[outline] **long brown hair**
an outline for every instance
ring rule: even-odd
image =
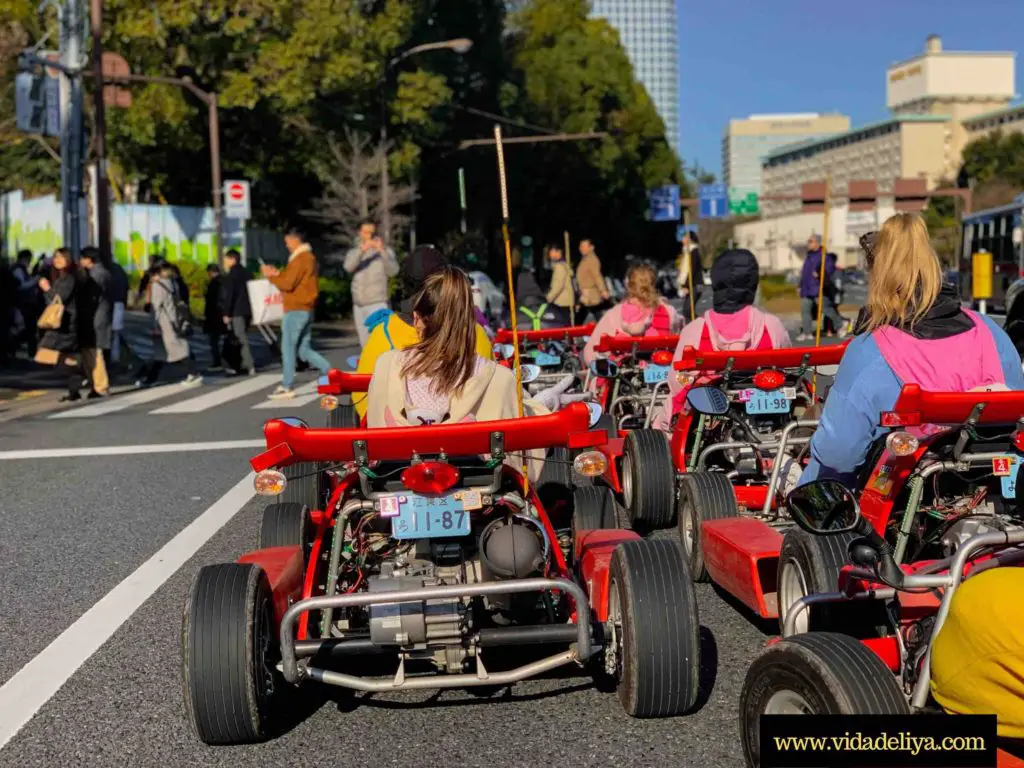
[[[476,321],[471,284],[464,272],[452,266],[444,266],[427,277],[422,288],[412,299],[413,310],[423,322],[421,340],[411,347],[402,371],[404,378],[423,377],[432,379],[434,392],[447,395],[459,394],[474,372],[476,361]]]
[[[656,308],[660,302],[660,296],[656,287],[656,271],[648,264],[636,264],[628,269],[626,281],[627,298],[632,299],[650,309]]]
[[[864,331],[872,331],[884,325],[914,324],[926,314],[939,295],[942,279],[940,263],[931,245],[927,227],[921,215],[907,213],[895,214],[884,223],[873,245],[873,258],[868,274],[868,291],[865,307]]]

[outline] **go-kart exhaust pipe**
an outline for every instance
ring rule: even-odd
[[[571,643],[577,639],[577,626],[572,624],[556,625],[524,626],[487,628],[481,629],[476,636],[478,644],[482,647],[495,647],[502,646]]]

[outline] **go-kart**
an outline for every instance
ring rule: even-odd
[[[518,332],[521,362],[537,366],[540,370],[530,391],[536,391],[559,381],[569,374],[582,380],[579,374],[582,368],[581,356],[584,346],[595,324],[589,324],[584,326],[522,331]],[[513,333],[507,329],[497,331],[493,346],[495,359],[503,364],[512,366],[514,359]]]
[[[785,622],[784,639],[773,641],[750,666],[740,698],[741,737],[748,766],[757,767],[761,762],[761,716],[814,714],[843,715],[899,715],[942,712],[930,696],[932,646],[947,618],[954,595],[964,580],[994,568],[1024,564],[1024,528],[1016,521],[998,530],[976,532],[957,541],[955,549],[941,558],[901,565],[874,522],[860,513],[855,494],[836,480],[821,480],[796,488],[788,498],[789,512],[803,534],[834,548],[849,542],[848,554],[854,565],[845,565],[830,592],[805,596],[792,605]],[[815,606],[841,606],[884,602],[895,630],[890,636],[860,640],[840,632],[797,633],[799,616]],[[1024,766],[1023,754],[1005,742],[1002,746],[1018,753],[1018,757],[1001,748],[997,754],[999,767]]]
[[[557,447],[579,452],[574,469],[586,475],[601,471],[602,455],[592,450],[608,438],[592,430],[590,408],[578,402],[552,415],[497,421],[379,429],[312,429],[297,419],[270,420],[264,427],[267,449],[251,460],[257,492],[277,496],[286,484],[318,484],[314,475],[286,480],[281,470],[299,462],[317,466],[331,487],[325,504],[272,503],[265,509],[257,548],[231,564],[206,566],[199,571],[185,605],[182,641],[186,709],[197,736],[206,743],[246,743],[272,735],[285,690],[310,681],[362,691],[378,692],[510,685],[562,667],[578,666],[616,690],[624,711],[635,717],[675,716],[695,706],[699,672],[698,616],[694,593],[680,545],[671,541],[644,541],[631,531],[617,529],[614,502],[607,488],[579,488],[570,514],[551,516],[521,469],[527,451]],[[519,658],[530,648],[542,649],[532,661]]]
[[[339,428],[351,428],[358,427],[361,421],[351,401],[351,395],[355,393],[367,393],[372,375],[346,372],[333,368],[318,379],[317,386],[321,408],[328,413],[327,426]]]
[[[900,566],[948,557],[966,540],[977,534],[1014,528],[1024,524],[1024,515],[1015,503],[1015,479],[1024,451],[1024,392],[939,393],[926,391],[910,383],[903,388],[892,410],[879,415],[879,425],[890,429],[875,442],[853,485],[865,518],[893,550],[893,560]],[[867,607],[847,610],[848,606],[820,605],[791,619],[790,609],[805,596],[834,591],[839,569],[848,562],[845,555],[850,536],[814,537],[797,528],[786,532],[778,557],[777,589],[780,618],[785,626],[795,620],[797,631],[840,629],[847,633],[869,636],[886,633],[886,618]]]

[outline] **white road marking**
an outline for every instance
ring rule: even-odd
[[[227,386],[222,386],[192,398],[152,411],[152,414],[167,414],[198,413],[223,404],[235,399],[266,388],[280,381],[280,374],[263,374],[251,377]]]
[[[290,399],[272,400],[268,399],[252,407],[252,409],[264,409],[295,408],[303,406],[316,400],[319,396],[317,389],[317,382],[314,381],[295,389],[295,397]]]
[[[170,578],[253,497],[253,476],[251,472],[124,580],[102,598],[0,688],[0,750],[4,747],[63,686],[88,659]]]
[[[183,453],[209,451],[260,448],[266,447],[265,440],[257,439],[244,440],[132,445],[84,447],[78,448],[33,449],[0,452],[0,460],[45,459],[83,457],[131,455],[169,453]]]
[[[132,406],[150,402],[176,394],[180,394],[189,390],[178,384],[169,384],[122,395],[114,395],[107,399],[93,404],[56,413],[48,418],[54,419],[77,418],[90,418],[122,410]]]

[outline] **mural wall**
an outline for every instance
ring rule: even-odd
[[[214,214],[212,208],[134,204],[114,204],[112,208],[112,246],[114,258],[129,271],[145,269],[155,256],[175,261],[183,260],[203,264],[215,260],[216,246]],[[20,190],[0,196],[0,233],[6,254],[12,255],[25,247],[35,254],[50,253],[62,244],[62,204],[52,195],[26,200]],[[243,251],[243,257],[278,262],[284,253],[280,235],[266,230],[243,229],[241,220],[224,218],[224,247],[236,247]],[[83,243],[96,241],[87,230],[85,206],[82,202]]]

